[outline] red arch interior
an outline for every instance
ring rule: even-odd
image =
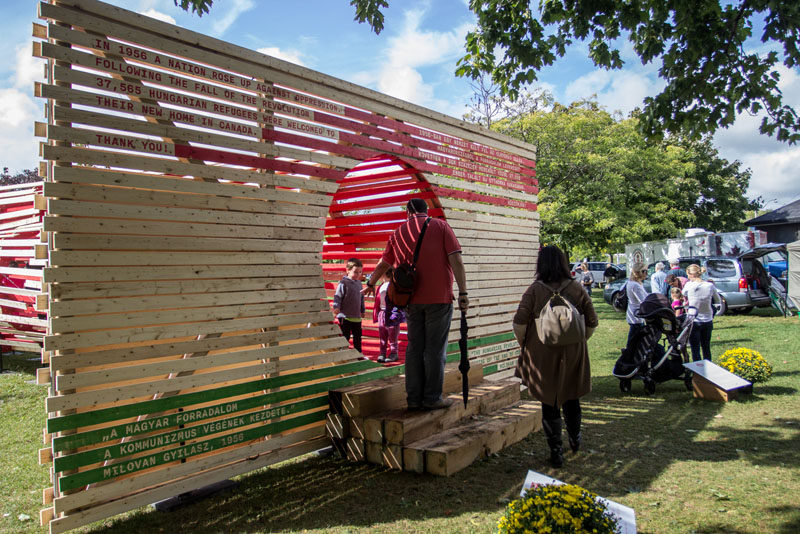
[[[381,156],[364,161],[352,169],[341,182],[331,204],[325,227],[322,258],[323,274],[327,296],[331,302],[339,280],[345,273],[346,260],[354,256],[363,262],[365,278],[371,273],[379,261],[391,233],[406,219],[405,205],[411,197],[425,198],[429,205],[429,215],[442,218],[443,213],[429,184],[419,172],[410,165],[395,157]],[[366,303],[366,317],[363,322],[363,353],[374,360],[379,356],[378,326],[372,320],[373,300],[370,296]],[[401,327],[399,346],[399,364],[404,362],[407,336],[404,323]]]

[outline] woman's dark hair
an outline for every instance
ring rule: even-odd
[[[556,245],[549,245],[540,249],[537,261],[537,268],[536,279],[545,282],[557,282],[571,278],[569,266],[565,255]]]

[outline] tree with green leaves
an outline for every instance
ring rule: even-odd
[[[537,145],[537,176],[540,183],[539,207],[543,243],[556,244],[570,252],[573,257],[599,257],[624,250],[624,244],[672,237],[687,227],[702,226],[715,231],[742,230],[746,210],[759,204],[748,202],[745,196],[750,176],[748,171],[741,171],[739,162],[730,163],[721,158],[708,140],[695,141],[673,137],[658,143],[649,142],[638,130],[636,117],[625,118],[609,113],[592,100],[585,100],[565,106],[556,103],[550,111],[539,110],[520,117],[496,123],[493,128]]]
[[[696,138],[732,124],[739,113],[766,111],[759,131],[791,143],[800,140],[800,118],[793,108],[783,103],[777,67],[795,68],[800,62],[800,2],[763,0],[695,0],[688,2],[669,2],[662,0],[617,1],[573,0],[540,0],[538,10],[533,10],[529,0],[470,0],[470,8],[477,16],[478,26],[466,36],[466,55],[460,60],[457,74],[475,78],[488,72],[504,94],[514,97],[521,86],[536,81],[537,72],[561,59],[575,41],[588,42],[589,57],[597,67],[620,70],[624,64],[619,48],[626,37],[643,64],[660,61],[659,75],[667,85],[657,96],[646,98],[640,120],[643,131],[649,136],[659,136],[666,132],[681,133]],[[375,0],[353,0],[357,8],[357,20],[369,22],[377,33],[384,21],[375,14],[380,8]],[[745,43],[763,22],[760,39],[769,51],[747,50]]]
[[[763,133],[793,144],[800,139],[800,118],[795,110],[784,102],[780,88],[778,67],[795,68],[800,64],[800,2],[783,0],[695,0],[680,2],[660,0],[540,0],[537,8],[528,0],[470,0],[469,7],[477,17],[477,28],[466,36],[466,55],[460,60],[456,74],[476,79],[488,72],[504,94],[515,98],[522,87],[535,81],[540,70],[555,63],[577,41],[588,42],[589,57],[597,67],[620,70],[624,65],[620,48],[626,38],[643,64],[660,63],[659,75],[667,84],[658,95],[646,98],[638,121],[645,135],[659,137],[666,132],[679,133],[696,139],[732,124],[738,114],[766,112],[759,129]],[[384,29],[383,9],[388,8],[388,0],[350,0],[357,21],[369,24],[377,34]],[[174,0],[175,4],[202,15],[212,4],[213,0]],[[746,44],[757,28],[766,50],[748,50]]]
[[[4,167],[2,173],[0,173],[0,185],[13,185],[25,183],[37,182],[42,180],[36,169],[27,169],[15,174],[11,174],[8,167]]]

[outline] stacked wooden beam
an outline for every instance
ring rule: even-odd
[[[511,380],[484,380],[481,366],[472,367],[469,374],[470,389],[466,407],[462,399],[460,373],[452,365],[446,370],[443,390],[454,402],[449,408],[432,411],[408,411],[406,404],[403,376],[337,390],[330,392],[331,410],[326,419],[326,430],[336,450],[351,461],[364,461],[398,470],[449,476],[479,459],[519,441],[541,427],[541,410],[538,402],[521,402],[519,381]]]
[[[42,244],[42,213],[35,198],[42,195],[42,182],[20,184],[0,186],[0,344],[4,350],[39,353],[47,330],[46,295],[42,295],[42,267],[46,264],[42,256],[46,253],[46,245]]]

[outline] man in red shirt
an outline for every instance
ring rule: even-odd
[[[451,399],[442,399],[442,392],[447,343],[453,310],[453,296],[452,289],[454,277],[459,289],[458,303],[462,313],[466,313],[469,303],[467,295],[466,276],[461,254],[461,247],[451,228],[444,220],[431,218],[423,238],[416,267],[417,275],[413,294],[406,312],[408,336],[405,368],[408,410],[445,408],[453,403]],[[412,263],[418,236],[426,220],[428,207],[424,199],[412,198],[406,206],[408,218],[390,237],[381,259],[363,291],[366,295],[374,290],[374,285],[391,265],[395,267],[404,262]]]

